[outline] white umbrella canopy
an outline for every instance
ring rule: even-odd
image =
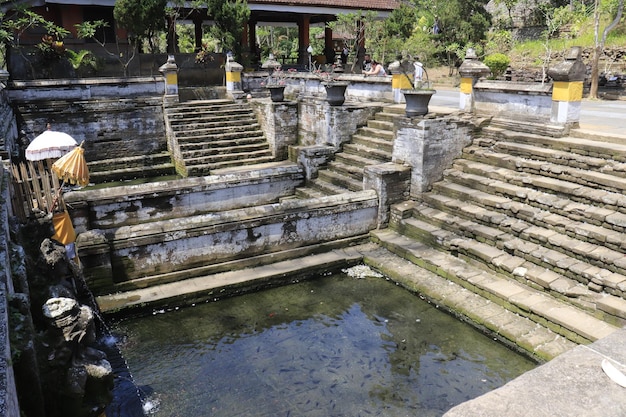
[[[75,148],[78,144],[74,138],[68,134],[62,132],[50,130],[48,129],[34,139],[27,147],[25,153],[26,159],[32,161],[37,161],[47,159],[54,159],[59,158]]]

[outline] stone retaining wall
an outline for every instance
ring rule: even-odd
[[[91,230],[78,236],[77,245],[89,287],[97,294],[115,291],[115,285],[138,279],[138,286],[142,278],[167,280],[168,275],[184,274],[189,278],[208,266],[342,239],[366,234],[377,226],[378,198],[375,191],[369,190],[309,200],[288,200],[278,203],[200,215],[104,230]]]
[[[0,416],[7,417],[19,417],[20,413],[12,363],[12,354],[10,342],[9,309],[8,300],[14,293],[11,268],[11,248],[9,228],[9,205],[10,197],[8,187],[8,172],[0,166],[0,286],[0,350],[3,354],[0,354]]]
[[[13,83],[9,92],[9,98],[17,107],[23,120],[21,128],[31,140],[45,130],[47,123],[51,124],[52,129],[68,133],[79,143],[85,141],[85,157],[87,161],[113,159],[156,153],[167,150],[163,108],[164,81],[162,77],[135,78],[23,81]]]
[[[81,233],[91,229],[101,229],[116,228],[155,221],[188,217],[204,213],[224,211],[256,205],[274,203],[283,197],[292,195],[294,187],[301,186],[304,181],[302,170],[296,164],[289,164],[259,170],[230,174],[188,178],[137,185],[113,187],[65,193],[64,198],[68,205],[76,232]]]
[[[345,81],[350,83],[346,91],[346,97],[348,101],[366,102],[373,101],[393,102],[393,93],[391,84],[392,76],[386,76],[379,77],[375,76],[367,77],[361,74],[336,74],[337,81]],[[284,94],[288,97],[305,97],[309,96],[323,98],[325,97],[325,89],[320,78],[314,74],[309,72],[297,72],[285,80],[286,89]],[[267,72],[242,73],[242,87],[245,92],[256,94],[265,94],[265,89],[263,85],[269,74]]]
[[[521,83],[484,80],[480,80],[474,86],[474,109],[476,115],[501,117],[512,120],[518,120],[522,117],[526,120],[543,121],[549,121],[552,113],[552,83]]]

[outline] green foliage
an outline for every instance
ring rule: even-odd
[[[501,53],[495,53],[484,57],[483,63],[491,70],[492,78],[497,78],[502,75],[506,71],[510,64],[510,60],[509,57]]]
[[[19,50],[21,38],[25,32],[31,29],[38,28],[42,28],[45,33],[42,43],[38,48],[43,52],[47,53],[51,52],[56,54],[59,49],[51,43],[46,45],[46,40],[51,39],[55,42],[61,42],[70,33],[65,28],[56,25],[52,22],[48,21],[40,15],[30,10],[24,5],[19,5],[9,13],[4,13],[0,12],[0,50],[2,54],[0,62],[3,66],[6,62],[6,54],[8,46]]]
[[[488,53],[494,53],[500,51],[509,51],[513,45],[512,33],[508,30],[499,30],[490,32],[487,37],[487,41],[485,47],[485,51]]]
[[[167,0],[116,0],[114,8],[114,15],[117,25],[130,31],[139,38],[148,40],[151,50],[154,50],[152,38],[159,32],[165,30],[165,21]]]
[[[247,22],[250,16],[250,10],[245,0],[211,0],[207,3],[209,15],[213,16],[216,25],[210,27],[210,34],[215,38],[220,40],[224,50],[232,52],[235,57],[240,57],[242,49],[241,41],[245,22]]]
[[[77,32],[77,37],[80,39],[88,39],[95,38],[97,31],[101,28],[108,27],[108,23],[103,20],[99,20],[95,21],[85,21],[79,24],[74,25]]]
[[[383,33],[385,37],[398,39],[401,41],[405,41],[412,35],[416,20],[418,20],[416,13],[416,8],[403,3],[399,8],[394,10],[385,21],[383,27]]]
[[[95,55],[91,51],[87,50],[81,50],[77,52],[70,49],[66,50],[67,58],[74,69],[74,70],[78,70],[82,68],[88,69],[97,70],[99,65]]]

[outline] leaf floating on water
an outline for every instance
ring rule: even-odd
[[[607,359],[603,359],[602,364],[602,368],[609,378],[619,385],[626,388],[626,376],[620,371],[611,363]]]

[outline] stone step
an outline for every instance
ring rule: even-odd
[[[526,255],[509,247],[500,248],[492,245],[486,240],[482,241],[473,239],[416,218],[407,218],[393,225],[398,232],[432,247],[455,255],[478,267],[507,277],[512,280],[531,286],[586,311],[604,321],[621,326],[626,322],[626,302],[623,298],[603,293],[597,293],[577,284],[575,280],[560,274],[561,266],[568,267],[568,258],[554,251],[538,249],[533,254],[539,256],[531,261],[517,254]],[[523,247],[524,242],[517,240],[518,247]],[[554,270],[550,269],[550,265],[558,265]]]
[[[169,152],[161,152],[124,158],[108,159],[97,160],[88,162],[88,167],[91,174],[113,170],[132,168],[138,168],[147,167],[155,164],[159,165],[171,163],[171,156]]]
[[[115,293],[96,297],[96,301],[102,313],[110,316],[119,313],[128,316],[128,311],[185,306],[251,291],[270,286],[289,283],[318,276],[325,273],[332,272],[361,263],[362,256],[359,252],[348,247],[364,241],[368,236],[356,236],[329,243],[314,245],[226,262],[198,267],[144,278],[117,284]]]
[[[306,188],[310,188],[323,194],[324,195],[334,195],[346,193],[352,191],[340,185],[334,184],[328,181],[317,178],[308,182]]]
[[[260,149],[249,151],[247,148],[240,147],[236,148],[229,148],[228,153],[224,152],[219,152],[214,154],[204,153],[200,156],[185,158],[186,166],[213,164],[219,164],[220,162],[233,161],[249,161],[261,159],[271,158],[272,156],[270,151],[266,149]]]
[[[626,289],[626,278],[624,267],[626,260],[623,254],[601,246],[579,241],[566,235],[491,211],[465,203],[462,209],[446,211],[424,205],[416,206],[414,216],[421,220],[466,237],[503,249],[543,268],[547,268],[558,272],[571,280],[571,284],[561,289],[564,295],[569,296],[572,287],[579,287],[581,283],[594,292],[605,291],[624,299],[622,288]],[[559,289],[550,287],[551,282],[542,281],[535,284],[545,285],[546,290],[560,291]]]
[[[446,211],[451,211],[458,214],[463,213],[490,224],[522,230],[526,228],[525,224],[538,226],[564,234],[582,241],[605,247],[618,252],[624,252],[623,242],[624,238],[622,233],[585,221],[581,221],[577,218],[571,218],[517,201],[504,197],[496,196],[458,184],[445,181],[437,184],[437,193],[426,193],[422,195],[422,200],[431,206]],[[581,205],[572,203],[574,207],[580,209]]]
[[[470,182],[475,182],[474,188],[509,197],[515,200],[522,201],[526,200],[529,204],[565,215],[560,210],[565,207],[571,207],[573,202],[586,206],[585,210],[576,209],[576,214],[592,222],[594,218],[604,223],[615,230],[623,231],[626,224],[626,195],[576,184],[558,179],[523,173],[518,172],[504,168],[498,168],[478,162],[459,159],[454,162],[453,168],[444,172],[445,177],[451,181],[468,184]]]
[[[245,118],[237,119],[239,118],[232,118],[228,120],[222,120],[202,119],[199,121],[187,120],[171,124],[172,130],[177,134],[182,134],[190,131],[197,135],[205,135],[215,133],[226,130],[235,131],[260,130],[260,126],[255,119]]]
[[[232,158],[224,158],[211,161],[207,161],[203,163],[197,160],[186,162],[187,171],[189,176],[199,176],[208,175],[217,170],[251,165],[255,165],[273,162],[274,160],[273,156],[257,156],[250,158],[246,158],[244,153],[240,159]]]
[[[393,143],[392,139],[383,138],[377,137],[370,135],[364,135],[360,130],[352,136],[351,141],[352,144],[364,146],[369,148],[376,149],[382,151],[391,155],[393,150]]]
[[[561,336],[542,324],[516,313],[493,301],[489,292],[484,296],[474,292],[459,284],[457,279],[447,279],[432,271],[432,265],[420,266],[416,263],[422,264],[421,259],[410,256],[411,252],[416,252],[422,249],[424,245],[397,234],[387,234],[388,230],[374,232],[385,246],[389,246],[395,251],[401,247],[405,248],[400,256],[381,246],[375,250],[364,251],[364,262],[384,274],[386,278],[407,289],[438,308],[451,314],[468,323],[514,350],[535,358],[539,362],[548,361],[576,347],[577,344]],[[404,258],[412,259],[416,264]],[[455,263],[460,260],[452,259]],[[458,275],[462,271],[456,271]]]
[[[335,172],[339,174],[353,179],[362,183],[363,179],[363,169],[357,166],[345,164],[339,161],[330,161],[327,166],[327,170]]]
[[[310,187],[299,187],[295,189],[294,194],[296,198],[303,199],[319,198],[327,196],[333,194],[329,194],[321,190]]]
[[[335,161],[342,163],[346,165],[353,165],[362,169],[367,166],[379,164],[381,160],[369,158],[362,156],[356,154],[343,152],[340,152],[335,155]]]
[[[394,113],[390,112],[385,108],[383,111],[375,114],[375,120],[378,120],[391,123],[393,125],[398,118],[404,116],[404,111],[401,113]]]
[[[195,160],[202,160],[204,164],[204,158],[211,158],[215,156],[228,159],[229,158],[238,159],[241,154],[267,156],[272,154],[268,147],[267,143],[263,142],[257,142],[248,144],[219,147],[189,148],[181,148],[183,158],[185,159],[186,163],[191,163]]]
[[[392,121],[382,120],[374,118],[367,121],[367,128],[375,130],[379,132],[386,132],[389,138],[393,138],[393,129],[394,125]]]
[[[577,155],[561,152],[544,150],[544,154],[552,155],[556,159],[562,157],[558,164],[542,159],[539,151],[535,154],[526,154],[520,156],[494,151],[500,145],[494,145],[493,150],[477,147],[470,147],[465,149],[463,155],[465,159],[521,172],[543,176],[599,189],[615,192],[623,192],[626,188],[626,182],[624,178],[626,174],[626,164],[617,162],[613,164],[609,161],[598,158],[587,158],[586,162],[568,160],[568,155]],[[567,162],[578,163],[581,167],[567,166]],[[521,150],[521,146],[509,146],[509,149]]]
[[[377,163],[384,162],[391,162],[391,153],[361,145],[357,144],[348,143],[343,145],[343,152],[378,161]]]
[[[177,113],[169,112],[168,114],[168,118],[172,124],[175,124],[189,120],[193,122],[207,120],[221,121],[222,120],[228,120],[233,118],[233,116],[245,118],[253,118],[253,114],[249,108],[226,108],[222,109],[216,108],[214,109],[199,110],[176,112]]]
[[[359,191],[363,190],[363,185],[362,181],[356,180],[349,176],[344,175],[338,172],[328,169],[324,170],[320,170],[318,173],[318,177],[317,180],[327,182],[339,187],[347,189],[351,191]]]
[[[141,167],[114,169],[108,170],[106,171],[90,172],[90,183],[97,184],[128,181],[143,178],[153,178],[157,179],[167,177],[172,177],[177,176],[175,166],[171,163],[162,163],[164,164],[159,164]]]
[[[264,136],[260,135],[255,132],[250,132],[250,135],[235,135],[225,134],[221,136],[216,136],[215,138],[205,137],[198,138],[184,137],[179,138],[179,148],[183,151],[200,150],[198,149],[224,148],[256,144],[263,144],[266,148],[269,146]]]
[[[168,106],[165,110],[167,114],[173,114],[190,112],[208,110],[212,109],[218,111],[225,109],[233,110],[242,109],[242,104],[236,103],[230,100],[218,99],[216,100],[192,100],[181,102]]]
[[[557,151],[562,151],[579,154],[585,156],[591,156],[621,162],[626,162],[626,143],[623,142],[623,137],[617,137],[616,141],[604,140],[594,140],[593,135],[589,136],[579,137],[584,135],[577,134],[564,137],[553,137],[541,135],[536,132],[532,133],[516,131],[515,129],[508,129],[489,126],[483,129],[482,133],[499,141],[522,143],[548,148]]]
[[[576,343],[588,343],[604,337],[615,331],[620,327],[608,323],[577,307],[520,283],[478,267],[474,264],[452,254],[438,250],[426,244],[418,242],[390,229],[371,231],[372,239],[394,253],[422,267],[462,286],[473,292],[485,297],[515,313],[540,323],[557,333]],[[473,249],[477,254],[481,252],[480,244],[457,238],[455,245],[461,248],[466,245],[466,250]],[[507,255],[491,250],[481,255],[495,259]],[[437,230],[432,227],[430,233],[437,234]]]

